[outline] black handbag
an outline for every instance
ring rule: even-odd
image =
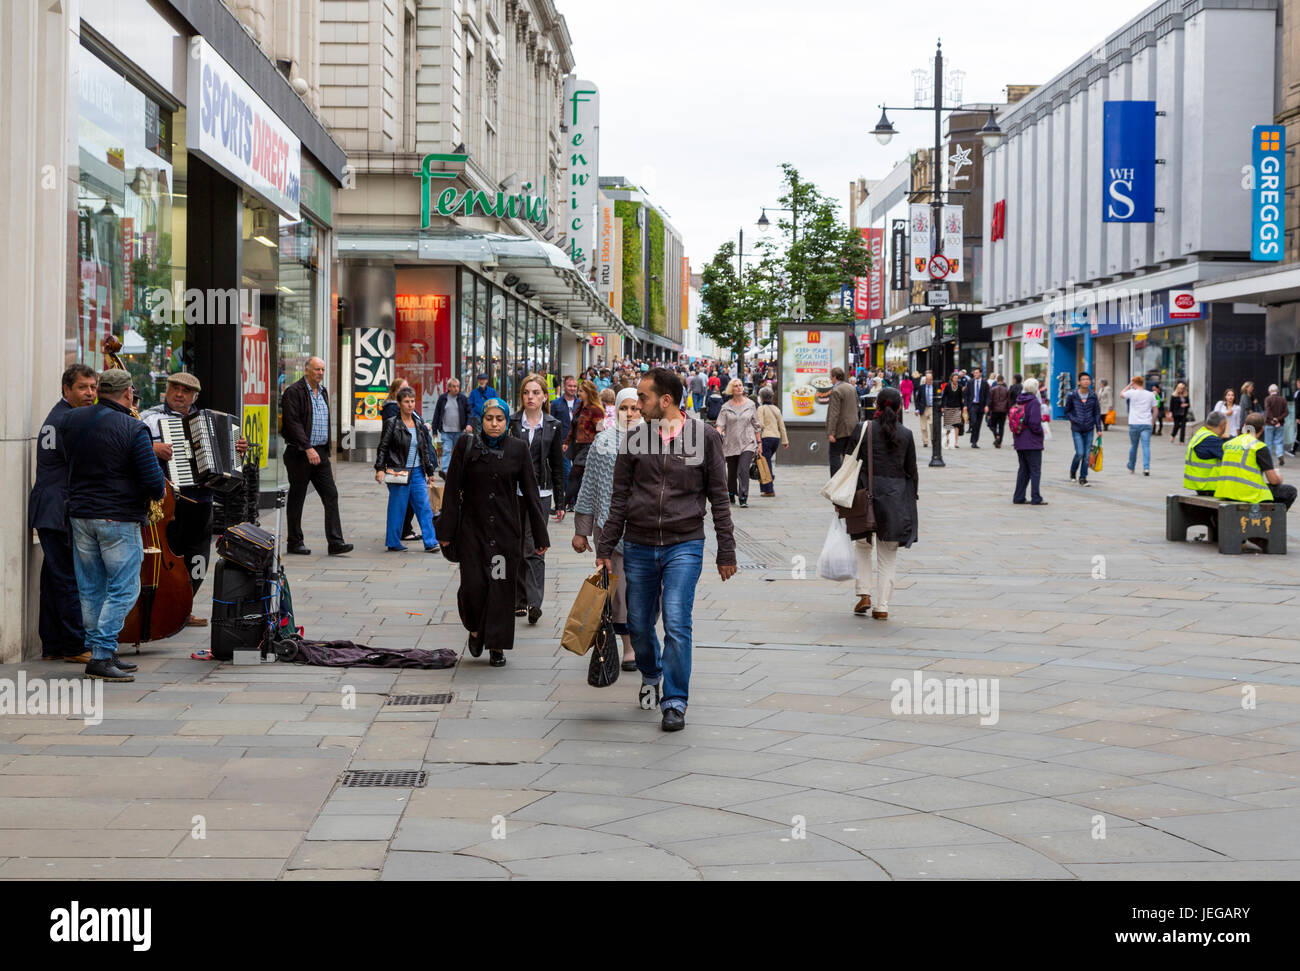
[[[217,541],[216,551],[219,556],[253,573],[262,574],[268,571],[275,559],[276,551],[276,538],[274,534],[250,522],[230,526]]]
[[[760,481],[760,474],[757,460],[757,456],[751,463],[748,474],[750,479],[756,481]]]
[[[613,625],[611,605],[612,597],[607,597],[602,612],[601,623],[593,642],[587,680],[589,685],[595,687],[606,687],[617,681],[621,667],[621,651]],[[608,569],[602,568],[601,581],[603,588],[608,589],[609,583]]]
[[[457,541],[463,520],[463,504],[464,500],[463,491],[458,493],[456,527],[451,539],[445,546],[440,543],[442,557],[449,562],[459,563],[459,555],[457,549]]]
[[[876,532],[877,526],[874,507],[874,458],[872,444],[872,421],[866,424],[866,440],[868,485],[868,489],[858,489],[855,493],[853,504],[848,508],[836,506],[836,511],[843,520],[847,532],[851,535]]]

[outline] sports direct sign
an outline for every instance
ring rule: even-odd
[[[187,148],[266,201],[288,219],[299,220],[301,146],[294,134],[219,54],[201,36],[191,39],[188,78],[189,103],[186,137]]]

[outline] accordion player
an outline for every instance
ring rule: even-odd
[[[241,487],[243,481],[242,456],[246,449],[238,417],[219,411],[195,408],[193,403],[198,391],[198,379],[184,372],[169,375],[164,403],[147,410],[140,416],[149,428],[159,460],[169,481],[178,490],[204,489],[225,492]]]

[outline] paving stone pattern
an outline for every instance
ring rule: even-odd
[[[946,452],[946,469],[921,468],[921,542],[904,552],[888,622],[852,615],[853,585],[817,579],[816,564],[831,512],[816,495],[824,470],[777,465],[777,496],[735,511],[743,570],[725,585],[707,568],[696,592],[694,672],[687,730],[670,735],[635,705],[636,673],[601,691],[585,684],[586,661],[561,650],[557,634],[591,559],[569,550],[570,524],[552,524],[545,615],[535,628],[520,620],[516,648],[504,670],[464,655],[457,669],[438,671],[239,666],[189,660],[208,632],[194,629],[144,650],[135,684],[107,686],[104,722],[57,716],[0,715],[0,879],[281,879],[1300,879],[1300,672],[1295,634],[1300,616],[1300,557],[1223,557],[1206,543],[1170,544],[1163,539],[1163,495],[1179,488],[1182,449],[1157,440],[1152,477],[1126,473],[1127,435],[1107,433],[1106,469],[1084,490],[1067,481],[1070,446],[1058,434],[1045,453],[1044,508],[1012,506],[1015,453],[985,446]],[[457,569],[438,557],[383,550],[384,496],[361,465],[338,468],[350,556],[326,557],[319,503],[307,500],[306,540],[319,554],[288,560],[297,615],[311,635],[400,648],[464,647],[455,607]],[[998,686],[999,716],[895,712],[893,681],[984,678]],[[425,769],[426,788],[340,788],[347,769]],[[0,667],[0,677],[71,677],[77,668],[37,661]],[[445,705],[384,707],[386,694],[454,693]]]

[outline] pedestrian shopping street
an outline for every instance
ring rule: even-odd
[[[638,710],[635,672],[605,690],[586,686],[586,662],[559,648],[562,622],[592,559],[570,551],[571,523],[552,524],[545,615],[535,628],[520,618],[517,643],[504,670],[467,656],[447,671],[241,666],[189,660],[206,628],[145,647],[134,685],[105,684],[106,716],[96,727],[74,717],[0,716],[0,877],[11,879],[250,878],[276,879],[793,878],[1300,879],[1300,649],[1300,567],[1295,556],[1222,557],[1208,544],[1164,540],[1164,495],[1180,489],[1182,447],[1154,441],[1152,477],[1126,472],[1127,433],[1107,432],[1105,466],[1086,490],[1067,481],[1071,445],[1058,428],[1044,455],[1043,507],[1012,506],[1016,456],[983,433],[982,448],[945,451],[946,469],[929,469],[920,453],[920,543],[900,552],[898,582],[887,622],[852,615],[852,584],[818,580],[815,568],[831,509],[817,494],[825,469],[777,465],[777,498],[733,509],[741,570],[722,585],[708,555],[696,598],[694,673],[685,732],[663,734],[658,712]],[[465,647],[455,608],[457,569],[439,557],[383,551],[384,496],[364,463],[337,467],[349,557],[326,557],[319,501],[310,495],[303,521],[312,557],[287,557],[297,617],[309,636],[404,648]],[[999,692],[996,724],[976,714],[896,713],[893,680],[981,678]],[[340,788],[344,769],[425,770],[427,784],[413,788]],[[37,661],[0,667],[0,676],[79,677],[80,669]],[[385,706],[388,695],[452,693],[444,705]]]

